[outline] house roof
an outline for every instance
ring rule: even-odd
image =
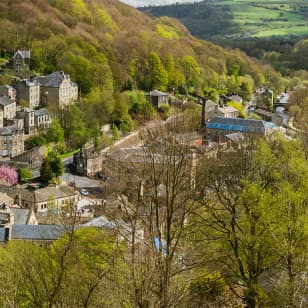
[[[228,97],[230,100],[236,102],[240,102],[240,104],[243,100],[243,98],[241,96],[237,95],[232,95]]]
[[[264,133],[265,129],[264,122],[260,120],[233,118],[215,117],[211,119],[210,119],[207,124],[206,123],[207,128],[231,131],[236,131],[254,133]]]
[[[41,202],[50,201],[50,199],[59,199],[77,195],[76,194],[76,191],[75,191],[71,188],[65,185],[61,185],[56,187],[50,186],[44,188],[38,189],[34,191],[35,199],[36,202]]]
[[[10,212],[14,215],[14,224],[22,225],[26,225],[27,224],[30,217],[31,211],[30,209],[14,208],[10,208]]]
[[[33,203],[38,203],[48,201],[52,199],[59,199],[72,196],[72,197],[76,195],[77,192],[65,185],[61,185],[56,187],[50,186],[32,191],[24,188],[14,186],[10,186],[0,185],[0,191],[7,193],[10,197],[14,198],[20,194],[22,200]]]
[[[46,76],[39,76],[34,78],[33,80],[39,82],[41,86],[55,88],[59,88],[61,85],[64,79],[69,79],[69,75],[64,73],[63,71],[58,71]]]
[[[207,109],[209,107],[216,107],[218,104],[211,100],[206,100],[206,105]]]
[[[8,126],[0,128],[0,135],[5,136],[11,135],[16,133],[18,132],[22,132],[23,130],[18,128],[16,125],[11,125],[13,126]]]
[[[0,96],[0,105],[5,106],[9,105],[13,103],[15,103],[15,101],[6,96]]]
[[[238,110],[235,108],[231,106],[223,106],[225,107],[220,107],[219,106],[218,111],[224,114],[227,114],[237,112],[238,114]]]
[[[24,109],[23,107],[20,111],[16,111],[16,113],[20,112],[24,112],[29,113],[34,112],[34,110],[26,107]]]
[[[17,50],[13,56],[13,60],[18,54],[24,59],[30,59],[30,50],[18,50],[18,52]]]
[[[100,217],[93,218],[92,220],[82,225],[82,227],[94,227],[103,228],[111,230],[116,228],[116,224],[113,222],[109,220],[104,216],[100,216]]]
[[[0,87],[1,88],[10,89],[14,89],[13,86],[9,85],[3,85],[1,86]]]
[[[43,109],[38,109],[40,110],[35,110],[34,112],[35,116],[39,117],[42,116],[49,115],[47,110]]]
[[[11,239],[14,240],[18,240],[16,239],[23,240],[55,240],[59,238],[65,230],[63,226],[57,225],[22,225],[14,224],[13,226],[12,224],[11,235]]]
[[[87,159],[94,159],[100,156],[100,153],[98,151],[97,152],[93,146],[89,148],[83,148],[78,152],[74,154],[74,158],[78,158],[83,157]]]
[[[243,143],[245,141],[245,137],[241,132],[238,132],[234,133],[228,134],[225,136],[233,142],[239,144]]]
[[[146,92],[145,95],[148,96],[167,96],[170,94],[163,92],[162,92],[158,90],[154,90],[152,91]]]
[[[268,116],[266,117],[270,117],[274,114],[270,112],[263,109],[258,108],[253,111],[253,112],[259,115]]]

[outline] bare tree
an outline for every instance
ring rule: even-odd
[[[184,293],[183,289],[186,285],[180,280],[185,278],[181,274],[190,267],[182,263],[185,258],[185,236],[186,224],[195,206],[195,178],[197,158],[196,154],[187,143],[187,129],[181,120],[181,126],[176,121],[172,121],[165,127],[160,126],[144,132],[142,136],[143,145],[138,148],[124,150],[120,153],[115,153],[108,158],[105,163],[106,170],[108,169],[114,180],[113,190],[116,192],[121,210],[120,216],[131,231],[125,235],[129,249],[128,257],[134,304],[139,307],[172,307],[178,306]]]

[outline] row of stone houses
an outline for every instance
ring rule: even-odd
[[[52,120],[51,117],[45,109],[34,110],[29,108],[17,109],[16,102],[13,95],[11,99],[7,96],[0,96],[0,159],[9,159],[24,153],[24,134],[33,134],[39,127],[48,128],[51,124]],[[12,89],[9,87],[0,87],[1,88]]]

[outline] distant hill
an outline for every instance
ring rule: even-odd
[[[308,0],[289,1],[285,0],[257,0],[253,1],[239,0],[220,0],[214,1],[208,0],[200,3],[184,4],[175,4],[166,6],[141,8],[142,10],[156,16],[168,16],[178,18],[193,34],[203,38],[210,38],[214,36],[235,37],[257,37],[280,36],[296,35],[300,36],[304,35],[308,35]]]

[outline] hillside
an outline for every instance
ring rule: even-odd
[[[184,94],[195,93],[202,94],[215,91],[223,93],[234,92],[247,96],[253,88],[265,83],[280,92],[284,86],[280,77],[271,67],[262,65],[239,51],[231,51],[193,37],[184,26],[177,21],[166,17],[155,19],[127,5],[115,0],[13,0],[9,1],[0,1],[0,28],[7,30],[0,32],[0,48],[2,58],[9,59],[17,48],[30,48],[32,60],[31,67],[35,73],[44,74],[59,70],[67,72],[79,84],[84,103],[73,112],[59,115],[66,132],[66,138],[70,140],[74,139],[67,131],[73,130],[78,133],[77,139],[88,134],[94,136],[102,123],[115,123],[120,129],[129,130],[141,121],[149,118],[149,107],[142,100],[143,95],[135,94],[128,96],[121,93],[126,90],[149,90],[155,88],[165,91],[171,89]],[[5,83],[7,80],[0,77],[0,82]],[[62,117],[67,117],[65,122]]]
[[[146,11],[156,16],[169,16],[177,18],[182,21],[193,34],[203,38],[210,38],[217,35],[228,37],[232,36],[237,37],[262,37],[296,35],[300,36],[308,34],[307,20],[308,16],[308,3],[304,0],[291,1],[281,0],[270,0],[266,1],[262,0],[253,1],[239,0],[218,0],[216,1],[204,1],[200,3],[186,4],[176,4],[168,6],[143,8],[142,10]]]

